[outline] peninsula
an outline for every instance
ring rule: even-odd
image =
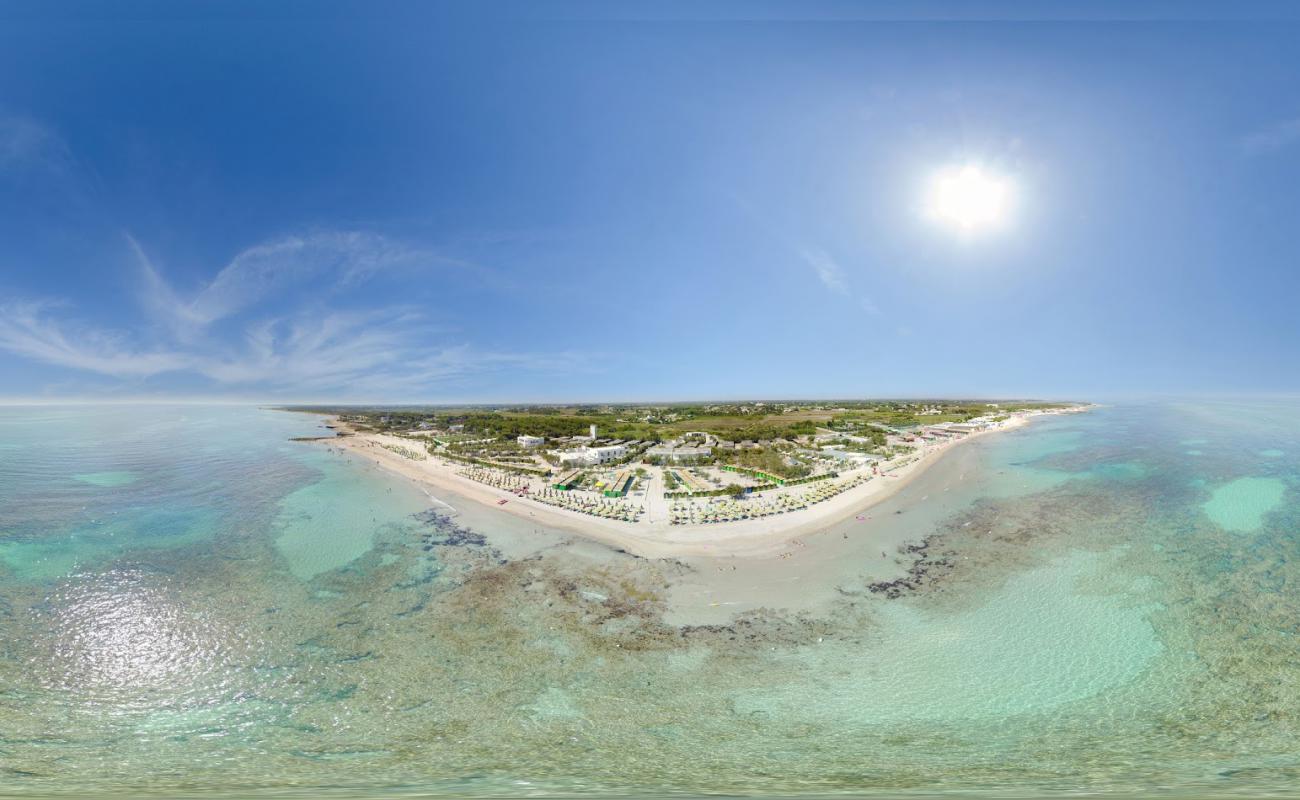
[[[535,522],[539,527],[560,528],[645,557],[722,556],[775,556],[801,537],[866,510],[904,486],[950,449],[968,440],[1019,427],[1038,415],[1078,412],[1088,406],[1069,403],[912,401],[862,401],[825,403],[767,402],[646,406],[509,407],[450,409],[396,408],[297,408],[329,415],[337,435],[320,439],[434,490],[442,490]]]

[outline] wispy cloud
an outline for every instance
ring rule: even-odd
[[[372,397],[416,396],[503,370],[565,375],[584,370],[589,359],[574,353],[531,353],[484,349],[459,341],[422,310],[402,305],[362,308],[331,308],[331,291],[355,287],[386,268],[420,257],[423,251],[372,234],[324,232],[281,239],[244,250],[202,288],[188,298],[173,288],[136,240],[127,236],[142,273],[140,297],[148,312],[166,323],[162,331],[132,334],[96,327],[77,318],[75,307],[61,301],[12,301],[0,307],[0,349],[30,360],[114,378],[141,381],[166,373],[186,373],[208,379],[215,388],[280,393],[353,394],[359,389]],[[321,292],[290,291],[308,281],[326,285]]]
[[[350,231],[319,231],[308,234],[288,236],[251,247],[237,254],[206,286],[187,298],[171,286],[137,240],[128,234],[127,238],[142,270],[142,299],[147,308],[176,328],[202,327],[252,308],[310,282],[317,283],[324,292],[346,289],[387,268],[416,262],[430,255],[425,251],[402,244],[373,233]]]
[[[841,294],[849,294],[849,289],[844,272],[840,266],[830,255],[823,251],[814,249],[806,249],[801,254],[803,259],[813,270],[819,280],[826,288]]]
[[[0,349],[37,361],[120,378],[140,378],[188,368],[191,360],[182,354],[165,350],[151,350],[136,346],[123,334],[99,330],[57,318],[54,313],[60,304],[49,302],[19,302],[0,305]]]
[[[411,344],[406,338],[417,332],[399,316],[394,322],[385,318],[393,314],[377,311],[366,313],[332,313],[321,315],[303,315],[293,319],[274,318],[256,322],[245,328],[241,345],[195,366],[199,371],[222,384],[300,385],[309,388],[319,388],[324,384],[344,385],[390,368],[409,352]]]
[[[853,294],[844,270],[838,262],[825,251],[808,248],[801,252],[802,258],[814,272],[820,282],[828,289],[840,295],[849,296]],[[859,306],[863,311],[874,317],[882,317],[884,313],[871,297],[863,295],[858,300]]]
[[[175,280],[174,266],[161,263],[146,243],[125,232],[135,274],[130,282],[140,307],[116,306],[93,314],[62,298],[0,297],[0,350],[28,361],[63,368],[49,377],[54,382],[92,384],[109,392],[142,392],[176,386],[213,395],[435,398],[449,386],[474,386],[475,379],[495,373],[570,374],[590,369],[587,357],[569,352],[527,352],[475,346],[445,326],[427,306],[414,306],[430,284],[476,285],[489,290],[509,289],[510,283],[493,269],[436,249],[367,230],[310,229],[268,239],[241,250],[202,282]],[[85,184],[85,172],[55,129],[34,118],[0,111],[0,172],[6,177],[28,172],[44,183]]]
[[[482,349],[466,343],[431,343],[430,333],[436,329],[426,319],[405,307],[268,318],[247,324],[239,341],[229,346],[215,339],[188,342],[171,348],[149,349],[132,342],[125,334],[91,327],[53,312],[70,308],[53,303],[25,302],[0,305],[0,349],[38,362],[121,379],[145,379],[166,373],[189,373],[210,379],[217,387],[284,393],[347,393],[362,390],[374,396],[409,396],[413,393],[437,391],[479,376],[505,371],[568,375],[586,370],[592,359],[586,353],[525,353]]]
[[[243,346],[219,358],[203,360],[195,365],[195,370],[222,384],[268,387],[295,391],[329,391],[364,385],[368,391],[397,397],[463,382],[477,376],[506,371],[569,374],[579,369],[588,359],[569,353],[535,354],[485,350],[466,343],[437,343],[435,325],[413,309],[394,307],[361,312],[305,313],[293,317],[264,320],[248,326]]]
[[[1262,155],[1282,150],[1300,141],[1300,118],[1292,118],[1274,124],[1247,135],[1241,139],[1241,148],[1246,155]]]
[[[0,168],[34,167],[57,170],[63,170],[70,161],[70,154],[66,145],[52,128],[30,117],[18,114],[0,112]]]

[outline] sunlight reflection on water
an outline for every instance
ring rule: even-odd
[[[65,582],[49,597],[51,643],[55,650],[51,661],[64,669],[51,677],[53,686],[86,705],[134,710],[152,708],[159,696],[176,697],[203,694],[214,676],[219,676],[228,667],[222,643],[229,634],[203,612],[184,607],[170,591],[167,578],[146,574],[137,569],[114,570],[100,574],[78,575]]]
[[[887,793],[923,787],[1028,794],[1092,787],[1121,792],[1158,784],[1218,791],[1293,785],[1300,651],[1292,631],[1300,600],[1300,560],[1291,557],[1297,515],[1294,459],[1267,453],[1281,423],[1273,411],[1267,432],[1222,422],[1242,446],[1189,460],[1184,442],[1229,440],[1209,411],[1179,418],[1164,410],[1120,408],[1055,422],[988,444],[988,490],[972,504],[954,502],[940,515],[908,514],[939,538],[928,555],[932,581],[892,602],[869,592],[844,596],[828,619],[762,613],[743,623],[684,631],[659,623],[654,599],[674,565],[622,557],[591,567],[558,553],[508,564],[478,545],[442,549],[450,522],[410,515],[409,497],[393,498],[382,475],[320,448],[284,445],[287,436],[314,431],[314,419],[245,410],[150,422],[154,445],[123,434],[123,453],[113,456],[113,431],[130,428],[122,414],[87,438],[74,418],[50,417],[70,438],[49,451],[13,446],[0,470],[0,741],[0,794],[137,788],[287,793],[386,796],[406,787],[435,794],[723,792],[752,794]],[[1222,528],[1204,506],[1217,491],[1248,475],[1267,479],[1274,490],[1247,538]],[[373,513],[321,513],[318,498],[346,485]],[[56,434],[0,416],[9,443]],[[124,471],[141,477],[87,482],[73,477]]]

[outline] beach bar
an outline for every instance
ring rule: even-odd
[[[558,477],[552,485],[553,489],[564,491],[570,490],[577,485],[580,471],[575,469],[564,473]]]
[[[626,495],[630,489],[633,479],[633,474],[629,471],[621,471],[615,477],[603,490],[604,497],[622,497]]]

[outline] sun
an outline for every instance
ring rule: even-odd
[[[1006,178],[987,171],[979,165],[969,164],[940,170],[933,178],[930,188],[928,210],[934,220],[963,233],[976,233],[999,228],[1008,221],[1012,190],[1011,182]]]

